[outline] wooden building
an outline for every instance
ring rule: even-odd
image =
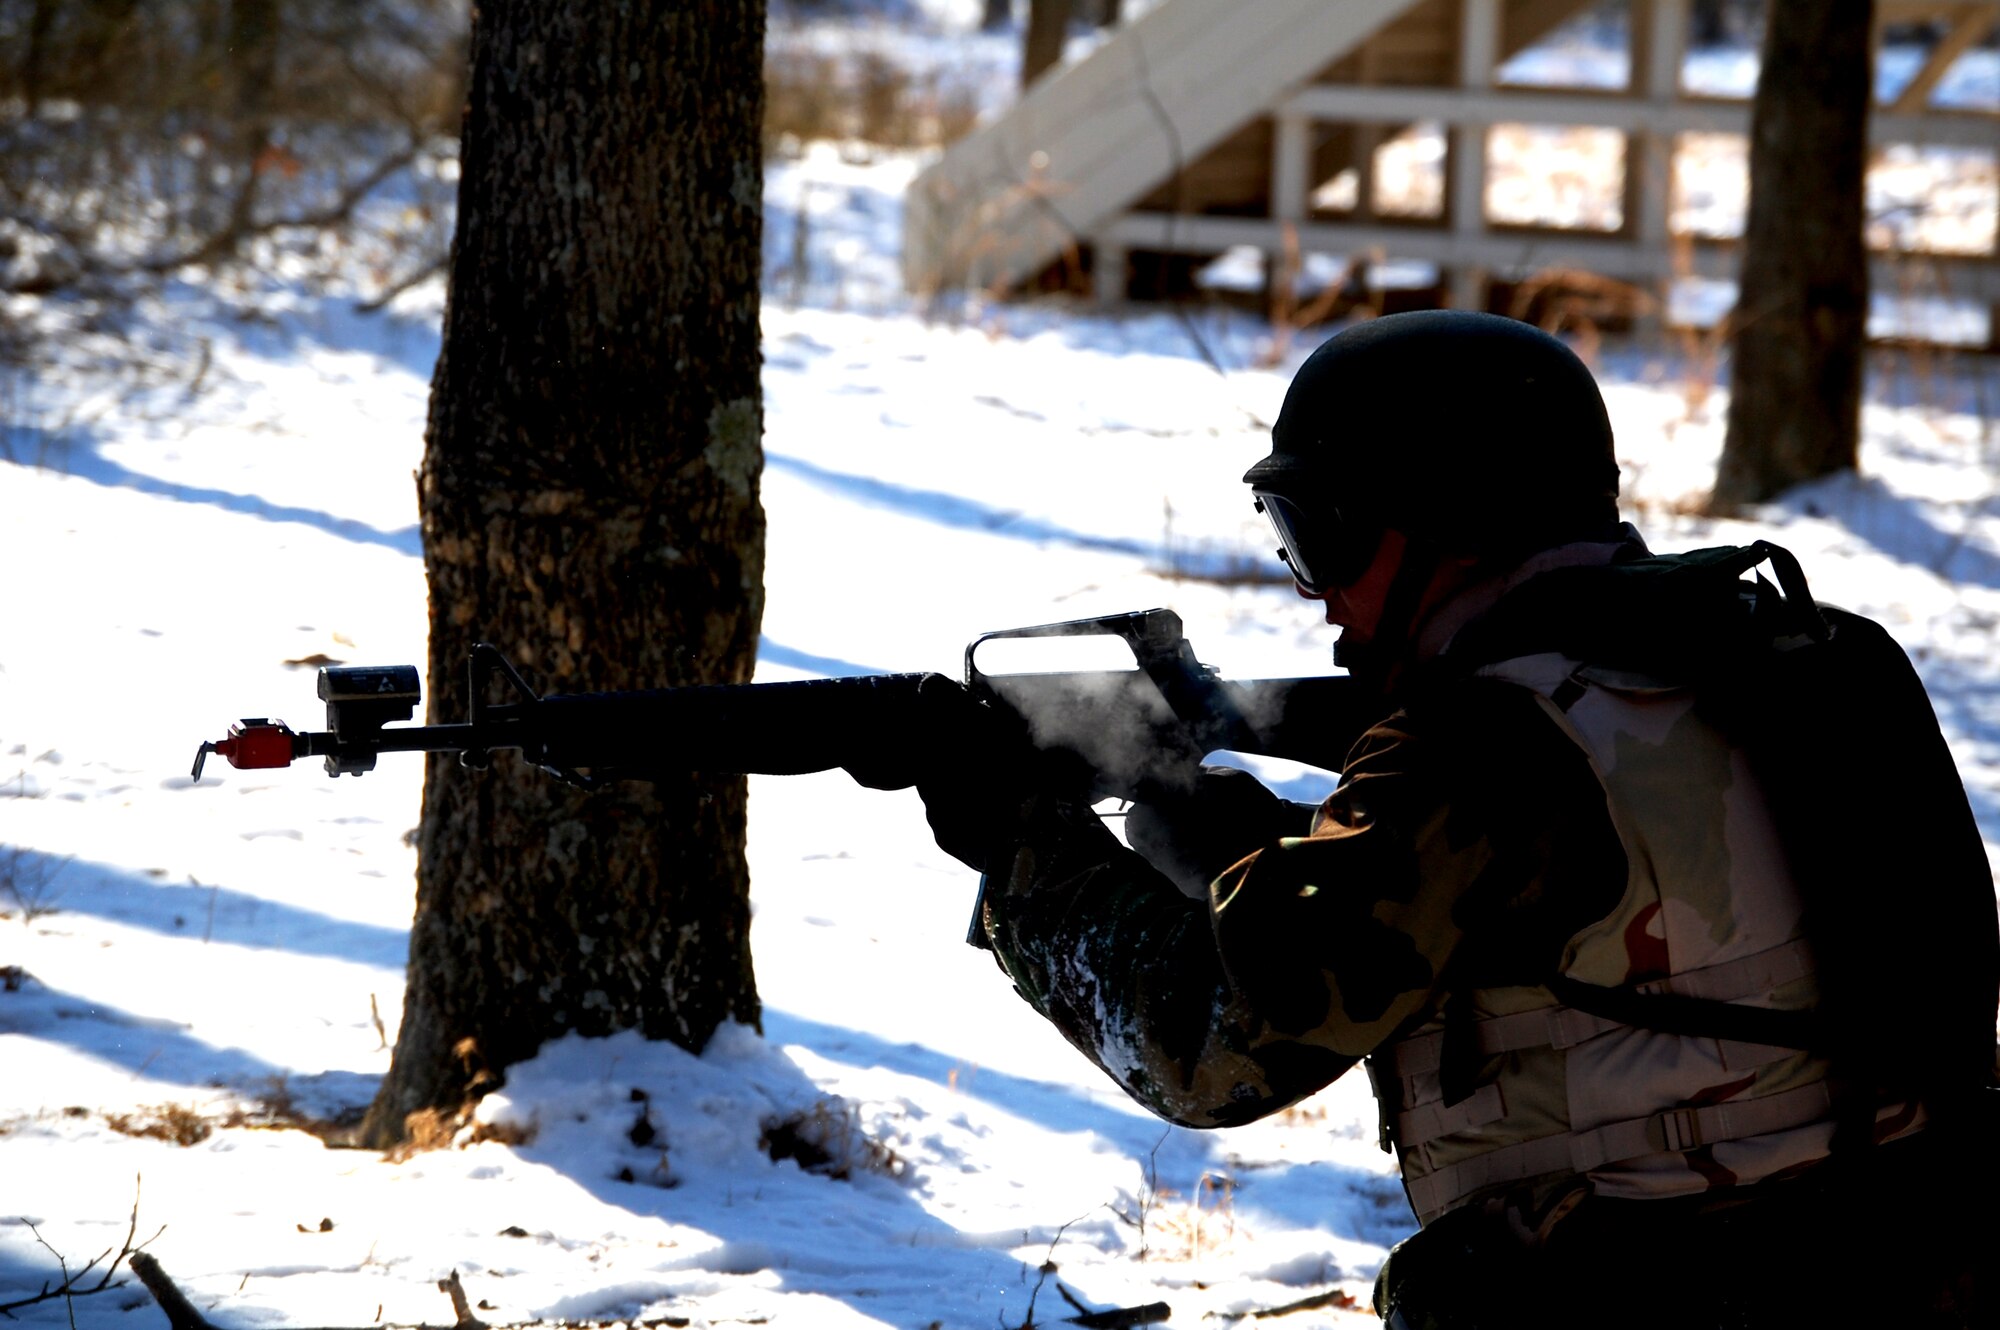
[[[1414,260],[1441,274],[1437,299],[1460,306],[1491,306],[1497,282],[1517,286],[1542,274],[1587,274],[1643,296],[1652,309],[1675,277],[1734,275],[1735,243],[1674,225],[1676,148],[1688,135],[1746,133],[1749,101],[1700,95],[1683,86],[1690,0],[1628,0],[1629,77],[1620,89],[1503,86],[1496,75],[1507,60],[1593,7],[1593,0],[1165,0],[1079,61],[1042,78],[1011,110],[955,145],[913,183],[906,198],[905,281],[916,292],[971,286],[1002,292],[1052,286],[1089,291],[1106,301],[1166,292],[1215,255],[1245,245],[1268,256],[1266,272],[1285,273],[1301,253]],[[1585,127],[1622,138],[1622,193],[1606,213],[1581,224],[1495,217],[1487,190],[1496,127]],[[1915,72],[1870,118],[1874,143],[2000,154],[2000,113],[1940,109],[1932,97],[1952,62],[2000,25],[2000,0],[1877,0],[1880,23],[1931,22],[1941,34]],[[2000,311],[2000,226],[1989,218],[1975,247],[1878,249],[1877,290],[1926,289]],[[1426,209],[1389,211],[1375,197],[1382,147],[1413,122],[1444,126],[1440,197]]]

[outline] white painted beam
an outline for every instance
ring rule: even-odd
[[[1615,95],[1494,89],[1463,92],[1422,88],[1313,85],[1294,91],[1281,108],[1326,121],[1405,124],[1420,119],[1440,120],[1448,125],[1506,123],[1599,126],[1630,132],[1648,128],[1671,134],[1695,132],[1748,132],[1750,111],[1747,101],[1639,99]],[[1883,112],[1870,116],[1870,139],[1876,144],[1909,143],[1992,148],[2000,139],[2000,115],[1988,112],[1931,112],[1919,116]]]
[[[1652,283],[1681,274],[1682,259],[1661,246],[1640,246],[1623,237],[1606,235],[1502,232],[1468,237],[1443,228],[1311,222],[1297,228],[1301,251],[1339,255],[1374,251],[1393,257],[1434,263],[1446,269],[1468,264],[1516,275],[1553,267],[1572,267],[1634,283]],[[1194,253],[1216,253],[1241,244],[1269,251],[1282,245],[1278,222],[1252,218],[1128,214],[1105,231],[1130,248],[1171,249]],[[1939,289],[1972,301],[2000,301],[2000,264],[1979,256],[1928,255],[1873,258],[1873,279],[1879,291],[1899,290],[1913,262],[1937,272]],[[1703,244],[1689,245],[1686,259],[1694,276],[1733,277],[1739,253],[1734,245]]]

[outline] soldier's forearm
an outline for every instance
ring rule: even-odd
[[[988,884],[985,923],[995,953],[1025,1000],[1060,1029],[1073,1044],[1150,1111],[1186,1126],[1211,1127],[1252,1120],[1316,1089],[1346,1067],[1289,1044],[1281,1052],[1256,1046],[1264,1024],[1237,995],[1220,961],[1207,904],[1188,897],[1113,837],[1087,809],[1072,806],[1048,811],[1005,879]]]

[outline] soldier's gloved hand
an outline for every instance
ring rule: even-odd
[[[1245,770],[1205,765],[1190,791],[1164,793],[1146,801],[1133,803],[1126,814],[1124,829],[1127,843],[1189,896],[1204,897],[1216,876],[1250,853],[1283,836],[1303,836],[1309,832],[1315,808],[1281,799]]]
[[[929,675],[919,685],[914,713],[903,747],[894,760],[848,770],[861,784],[889,790],[914,785],[922,798],[934,836],[941,849],[978,871],[985,871],[989,858],[1011,848],[1019,834],[1025,809],[1039,789],[1037,755],[1017,718],[975,698],[964,686],[942,675]]]

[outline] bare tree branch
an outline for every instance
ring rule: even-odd
[[[375,313],[384,308],[402,294],[436,275],[447,272],[451,255],[447,251],[432,256],[429,260],[407,275],[395,281],[372,298],[357,303],[354,308],[357,313]]]
[[[114,1279],[120,1263],[130,1264],[137,1271],[136,1260],[147,1260],[142,1249],[164,1232],[164,1226],[144,1243],[134,1244],[138,1221],[139,1199],[139,1179],[135,1178],[135,1195],[127,1233],[115,1256],[108,1248],[74,1273],[70,1272],[66,1258],[44,1238],[37,1226],[30,1221],[22,1220],[39,1243],[55,1257],[63,1277],[58,1285],[51,1287],[45,1281],[40,1292],[28,1298],[0,1304],[0,1315],[12,1319],[11,1313],[15,1310],[49,1301],[87,1296],[123,1286],[124,1281]],[[107,1258],[111,1258],[96,1283],[86,1286],[83,1280]]]
[[[207,263],[236,252],[248,240],[292,229],[326,229],[349,221],[357,207],[389,177],[413,163],[420,149],[414,141],[376,161],[369,171],[346,185],[331,203],[313,211],[253,220],[256,170],[251,170],[232,210],[230,223],[180,254],[148,259],[132,266],[133,271],[161,274]]]

